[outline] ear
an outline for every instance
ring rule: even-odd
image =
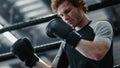
[[[80,5],[78,6],[78,10],[84,12],[83,7],[84,6]]]

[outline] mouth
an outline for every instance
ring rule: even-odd
[[[70,20],[65,21],[69,24],[72,24],[72,21]]]
[[[67,24],[71,25],[69,26],[74,26],[73,22],[67,21]]]
[[[69,25],[72,26],[74,25],[73,21],[69,19],[69,20],[64,21]]]

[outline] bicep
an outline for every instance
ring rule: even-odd
[[[108,43],[109,47],[111,45],[112,37],[113,37],[113,33],[112,26],[107,22],[102,22],[104,23],[99,23],[99,24],[95,31],[95,36],[94,41],[102,41]]]

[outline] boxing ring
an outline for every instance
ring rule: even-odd
[[[14,24],[10,26],[5,27],[1,29],[0,30],[0,34],[1,34],[7,31],[11,31],[23,28],[35,25],[50,21],[52,19],[58,17],[57,14],[50,14],[50,15],[35,19],[34,19],[27,21],[21,22],[17,24]],[[120,4],[120,0],[109,0],[107,1],[103,1],[105,2],[98,3],[88,6],[89,8],[89,12],[95,10],[101,9],[107,7],[115,5]],[[37,53],[47,51],[54,49],[60,48],[59,47],[61,43],[61,41],[57,41],[57,42],[48,43],[46,44],[34,47],[35,53]],[[2,54],[0,54],[0,62],[3,61],[8,60],[13,58],[17,58],[10,52]],[[118,65],[113,66],[116,68],[117,68],[120,66]]]

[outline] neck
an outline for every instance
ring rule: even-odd
[[[85,14],[78,25],[78,26],[75,27],[76,30],[80,30],[81,29],[85,26],[91,21],[86,15],[87,14]]]

